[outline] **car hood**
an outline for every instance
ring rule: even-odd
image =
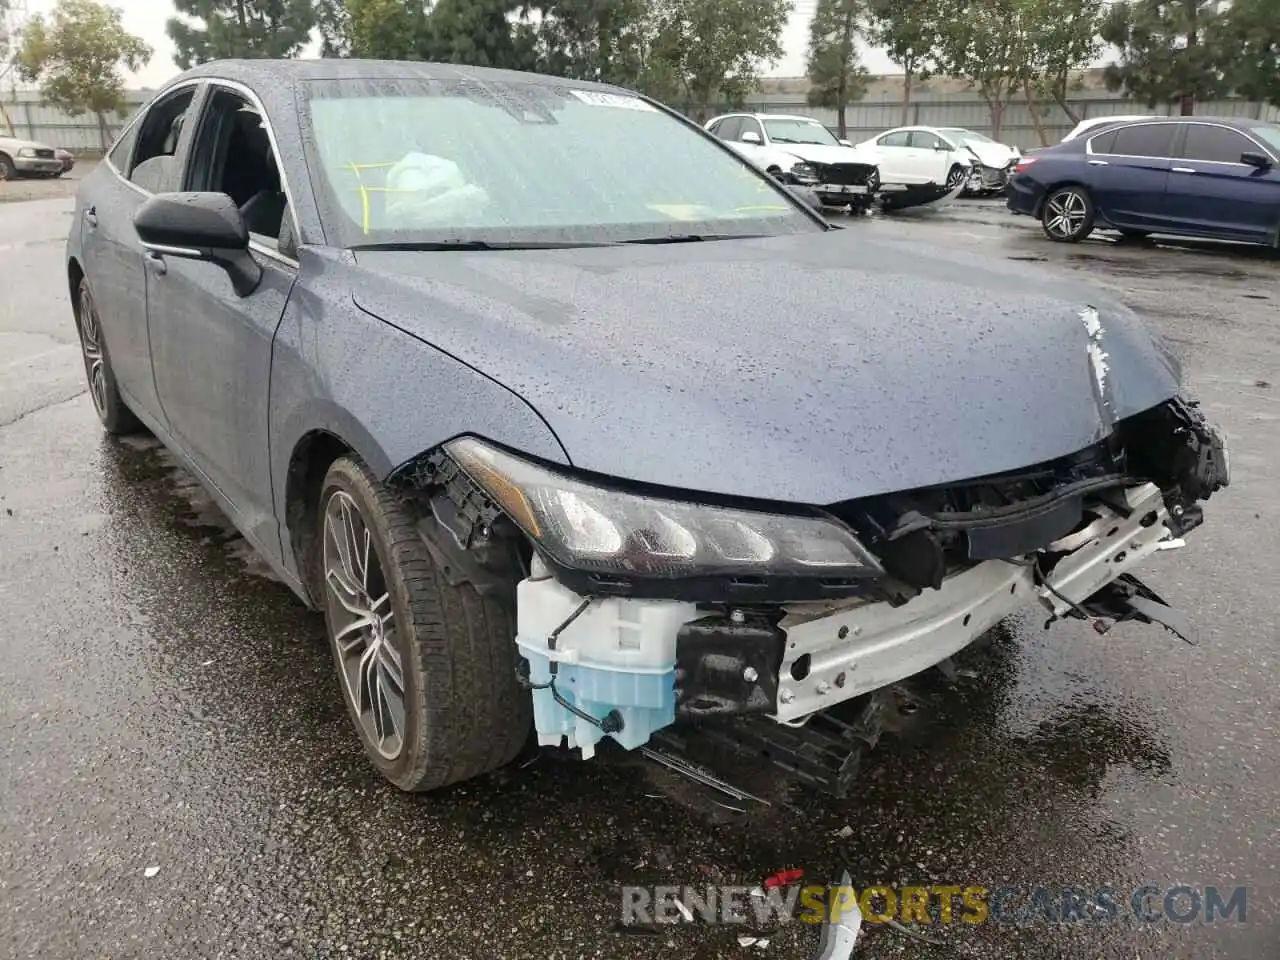
[[[27,148],[38,149],[54,149],[48,145],[42,142],[35,141],[17,138],[13,138],[0,136],[0,148],[7,150],[15,150]]]
[[[876,161],[875,155],[855,147],[839,145],[805,144],[794,144],[773,142],[773,148],[791,154],[807,162],[827,164],[846,163],[859,163],[875,165]]]
[[[999,143],[967,142],[966,146],[974,153],[983,164],[989,167],[1000,168],[1007,166],[1009,162],[1019,157],[1018,152],[1009,146]]]
[[[510,252],[358,252],[353,297],[362,309],[461,360],[523,396],[554,430],[575,467],[671,488],[769,500],[819,504],[976,477],[1038,463],[1083,449],[1107,435],[1117,419],[1153,406],[1178,392],[1178,365],[1128,312],[1071,283],[1006,260],[983,264],[975,251],[935,251],[859,229],[761,239]]]

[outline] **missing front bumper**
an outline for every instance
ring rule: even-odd
[[[528,666],[525,676],[532,689],[539,743],[579,747],[589,757],[598,741],[607,735],[632,750],[681,716],[700,717],[757,714],[787,725],[800,725],[821,711],[915,675],[951,657],[1003,619],[1035,599],[1055,617],[1084,614],[1089,600],[1175,538],[1163,493],[1150,483],[1113,493],[1108,501],[1090,503],[1091,522],[1032,557],[982,561],[901,605],[856,600],[788,606],[775,622],[739,611],[713,615],[691,603],[613,598],[586,601],[535,567],[532,578],[520,583],[517,606],[520,651]]]

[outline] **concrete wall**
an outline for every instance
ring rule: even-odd
[[[93,155],[101,152],[101,137],[96,117],[88,113],[73,118],[59,110],[42,104],[38,91],[5,91],[0,100],[12,124],[16,136],[40,141],[55,147],[67,149],[78,155]],[[107,121],[112,138],[150,94],[130,91],[126,96],[127,106],[123,115],[108,115]]]

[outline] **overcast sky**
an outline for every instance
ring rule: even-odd
[[[123,11],[124,23],[129,31],[143,38],[155,51],[153,58],[130,85],[134,86],[157,87],[178,72],[172,61],[173,48],[165,31],[165,22],[172,13],[172,6],[165,0],[108,0]],[[795,9],[784,35],[785,57],[768,73],[783,76],[803,76],[808,26],[816,0],[795,0]],[[897,72],[881,51],[867,51],[864,56],[865,65],[874,73]],[[54,7],[54,0],[28,0],[30,13],[45,12]]]

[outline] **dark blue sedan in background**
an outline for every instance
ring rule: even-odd
[[[1037,151],[1019,162],[1008,188],[1008,206],[1014,213],[1037,217],[1050,240],[1075,243],[1086,238],[1095,228],[1114,229],[1126,236],[1142,237],[1154,233],[1247,242],[1280,246],[1280,125],[1261,121],[1199,117],[1176,117],[1104,125],[1094,134]]]

